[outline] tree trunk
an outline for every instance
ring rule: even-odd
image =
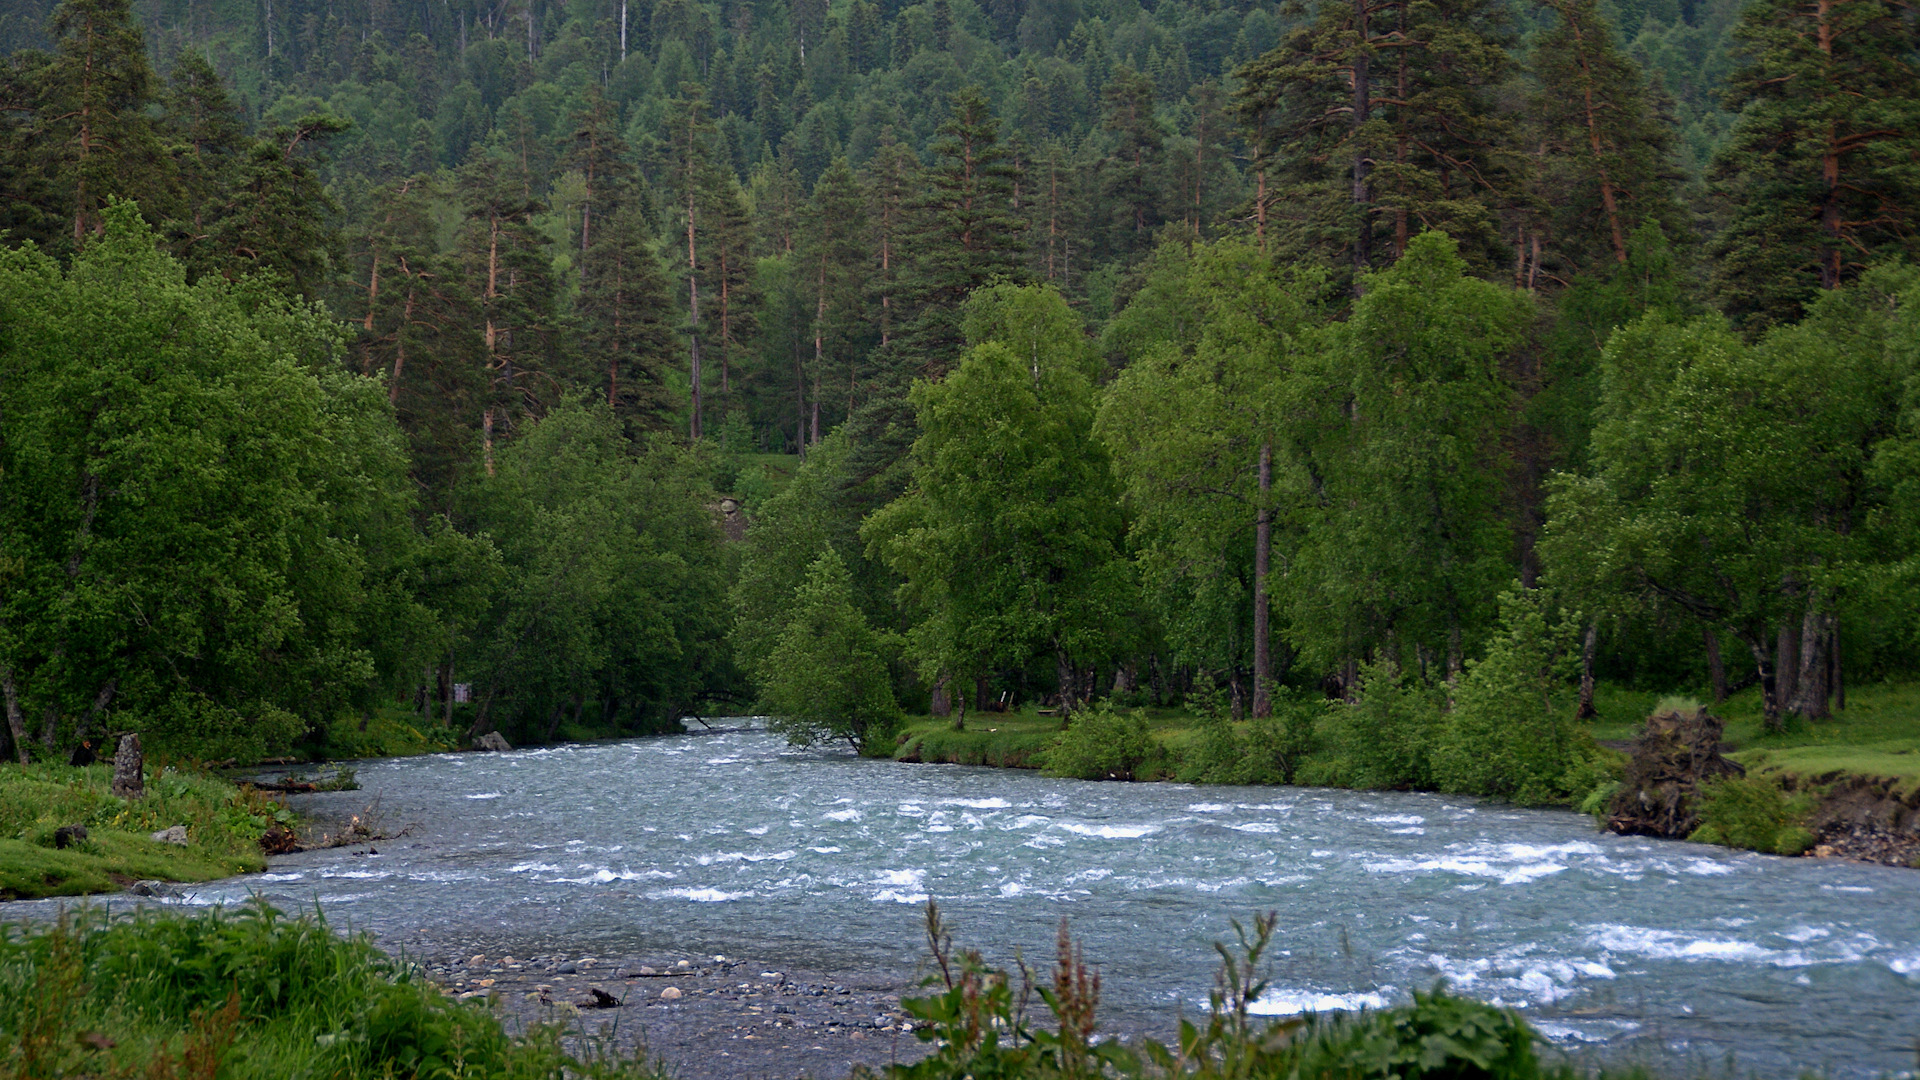
[[[75,735],[81,741],[93,738],[93,727],[95,722],[110,704],[115,695],[117,687],[117,679],[110,678],[96,696],[82,720]]]
[[[1704,629],[1704,637],[1714,704],[1724,703],[1728,696],[1728,680],[1718,638],[1713,628],[1709,626]]]
[[[1781,701],[1767,643],[1762,635],[1743,639],[1749,648],[1754,660],[1756,674],[1762,690],[1763,702],[1763,730],[1776,733],[1782,729],[1781,716]]]
[[[1358,223],[1352,258],[1353,274],[1352,293],[1355,298],[1360,297],[1363,290],[1361,276],[1370,265],[1372,220],[1369,212],[1368,175],[1368,161],[1363,147],[1359,145],[1357,137],[1369,114],[1369,89],[1368,60],[1363,52],[1352,61],[1352,107],[1351,128],[1355,142],[1353,149],[1351,201],[1357,211]],[[1367,34],[1364,0],[1355,0],[1360,41],[1365,42]]]
[[[1597,642],[1597,622],[1589,622],[1585,630],[1582,647],[1578,705],[1575,719],[1581,720],[1591,719],[1597,715],[1594,705],[1595,681],[1593,668]]]
[[[0,693],[3,693],[7,724],[14,754],[21,765],[29,764],[28,739],[14,675],[10,668],[0,671]]]
[[[1271,536],[1271,510],[1267,503],[1271,488],[1272,445],[1270,439],[1261,444],[1258,469],[1259,506],[1256,519],[1253,592],[1253,615],[1254,679],[1252,712],[1255,717],[1271,716],[1270,690],[1273,678],[1268,590]]]
[[[951,682],[951,675],[942,674],[931,691],[929,711],[932,716],[944,718],[951,715],[953,708],[949,695],[948,688]]]
[[[1798,666],[1794,693],[1788,699],[1788,710],[1808,720],[1827,719],[1829,715],[1828,663],[1826,649],[1830,636],[1831,617],[1817,610],[1811,596],[1801,626]]]
[[[1796,695],[1799,670],[1799,628],[1789,621],[1781,624],[1778,632],[1775,663],[1776,709],[1786,709]]]
[[[1074,709],[1076,702],[1075,669],[1064,650],[1056,649],[1056,672],[1058,687],[1058,703],[1063,714],[1070,712]]]
[[[1846,707],[1846,689],[1841,654],[1837,617],[1833,617],[1829,627],[1830,638],[1828,648],[1830,669],[1829,682],[1833,697],[1834,708],[1844,711]]]

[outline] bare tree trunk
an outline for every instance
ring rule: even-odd
[[[1762,636],[1744,639],[1753,657],[1758,680],[1762,688],[1763,704],[1763,729],[1772,732],[1781,731],[1781,699],[1767,643]]]
[[[1776,709],[1786,709],[1796,696],[1799,667],[1799,628],[1789,621],[1781,624],[1778,632],[1775,663]]]
[[[1800,643],[1795,690],[1788,702],[1788,710],[1809,720],[1825,719],[1830,716],[1829,706],[1828,667],[1826,648],[1830,638],[1831,617],[1817,610],[1815,598],[1809,596],[1808,608],[1801,625]]]
[[[1271,490],[1272,448],[1270,439],[1261,444],[1258,469],[1259,506],[1256,519],[1253,594],[1253,617],[1254,679],[1252,712],[1255,717],[1271,716],[1270,689],[1273,677],[1271,647],[1268,577],[1270,568],[1271,512],[1267,502]]]
[[[1357,135],[1367,120],[1370,111],[1368,61],[1363,52],[1352,62],[1352,106],[1351,127],[1356,143],[1353,149],[1351,202],[1358,212],[1358,225],[1352,257],[1353,274],[1352,293],[1357,299],[1363,291],[1361,276],[1370,265],[1372,220],[1369,212],[1368,177],[1368,161],[1363,147],[1358,144]],[[1365,42],[1368,34],[1364,0],[1355,0],[1360,41]]]
[[[1590,621],[1585,630],[1582,648],[1579,690],[1579,700],[1575,718],[1579,720],[1591,719],[1597,715],[1594,705],[1595,681],[1593,668],[1597,642],[1597,622]]]
[[[1075,670],[1065,651],[1056,649],[1056,672],[1059,691],[1059,706],[1063,714],[1072,711],[1076,704]]]
[[[1725,701],[1728,696],[1728,681],[1719,641],[1713,628],[1709,626],[1704,629],[1704,637],[1714,704],[1718,704]]]
[[[0,670],[0,691],[4,696],[6,719],[14,753],[19,763],[25,765],[29,763],[28,738],[12,669]]]
[[[1829,627],[1830,637],[1828,651],[1830,670],[1829,680],[1834,702],[1834,707],[1842,711],[1846,710],[1846,687],[1842,662],[1837,617],[1833,617]]]
[[[950,716],[953,710],[953,706],[949,696],[948,688],[951,682],[951,676],[943,673],[931,690],[929,711],[932,716],[944,718]]]

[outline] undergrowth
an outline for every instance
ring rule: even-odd
[[[146,911],[109,920],[91,909],[65,915],[57,923],[0,927],[0,1001],[14,1003],[0,1012],[0,1080],[79,1076],[157,1080],[244,1080],[295,1077],[466,1077],[505,1080],[606,1080],[661,1076],[640,1058],[579,1058],[565,1049],[562,1030],[542,1026],[516,1039],[483,1007],[455,1001],[379,952],[366,938],[337,935],[318,915],[288,918],[258,900],[243,909],[192,915]]]
[[[1259,1021],[1254,1009],[1269,985],[1261,974],[1263,960],[1274,945],[1275,915],[1257,917],[1250,928],[1235,921],[1235,946],[1215,945],[1222,959],[1204,1022],[1182,1019],[1177,1040],[1170,1046],[1149,1039],[1132,1046],[1101,1037],[1097,1019],[1101,982],[1062,922],[1050,979],[1020,961],[1012,971],[989,966],[976,950],[956,950],[936,904],[927,904],[926,935],[937,973],[928,979],[930,996],[905,999],[901,1006],[921,1022],[915,1034],[932,1052],[916,1064],[890,1066],[878,1075],[890,1080],[1061,1080],[1102,1077],[1232,1080],[1279,1078],[1434,1080],[1570,1080],[1583,1074],[1573,1064],[1541,1061],[1538,1036],[1515,1012],[1449,994],[1442,985],[1400,1006],[1373,1012]],[[870,1080],[876,1074],[861,1068],[854,1076]]]

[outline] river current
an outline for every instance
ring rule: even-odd
[[[1848,1077],[1913,1071],[1920,1030],[1920,872],[1824,860],[1790,859],[1600,833],[1586,817],[1427,795],[1282,788],[1072,782],[1019,771],[868,761],[751,732],[360,762],[361,791],[314,797],[338,813],[378,800],[381,822],[410,832],[366,855],[343,849],[277,858],[269,872],[196,887],[192,903],[234,902],[258,891],[291,906],[319,902],[330,917],[423,952],[480,942],[522,954],[733,953],[812,968],[912,971],[923,956],[922,903],[938,900],[962,943],[1004,964],[1018,951],[1044,967],[1062,916],[1104,975],[1103,1012],[1110,1027],[1163,1031],[1176,1011],[1202,1011],[1232,919],[1275,910],[1280,920],[1263,1009],[1273,1013],[1384,1005],[1443,979],[1462,992],[1522,1009],[1545,1034],[1576,1052],[1780,1076],[1811,1069]]]

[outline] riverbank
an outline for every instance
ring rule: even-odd
[[[143,881],[204,882],[262,870],[266,864],[260,841],[269,829],[292,822],[284,806],[268,797],[207,774],[166,769],[150,774],[141,797],[129,800],[111,794],[111,766],[21,765],[0,763],[0,900],[80,895],[121,890]]]
[[[1792,805],[1784,825],[1806,829],[1812,838],[1801,855],[1858,859],[1902,867],[1920,867],[1920,684],[1882,683],[1856,688],[1830,721],[1792,724],[1785,733],[1764,731],[1758,689],[1748,689],[1711,709],[1727,723],[1721,751],[1755,780],[1777,786]],[[1179,708],[1145,708],[1147,749],[1130,773],[1133,780],[1197,783],[1296,783],[1340,787],[1344,770],[1324,732],[1315,727],[1257,730],[1247,722],[1223,726],[1231,738],[1220,738],[1221,724]],[[895,761],[1044,769],[1048,750],[1065,728],[1060,718],[1030,705],[1007,713],[975,712],[958,731],[949,718],[911,717],[898,736]],[[1590,791],[1600,789],[1622,768],[1623,752],[1664,696],[1604,685],[1596,696],[1597,717],[1577,727],[1595,745],[1596,770]],[[1290,747],[1267,746],[1276,737],[1293,740]],[[1729,844],[1777,853],[1770,845]]]

